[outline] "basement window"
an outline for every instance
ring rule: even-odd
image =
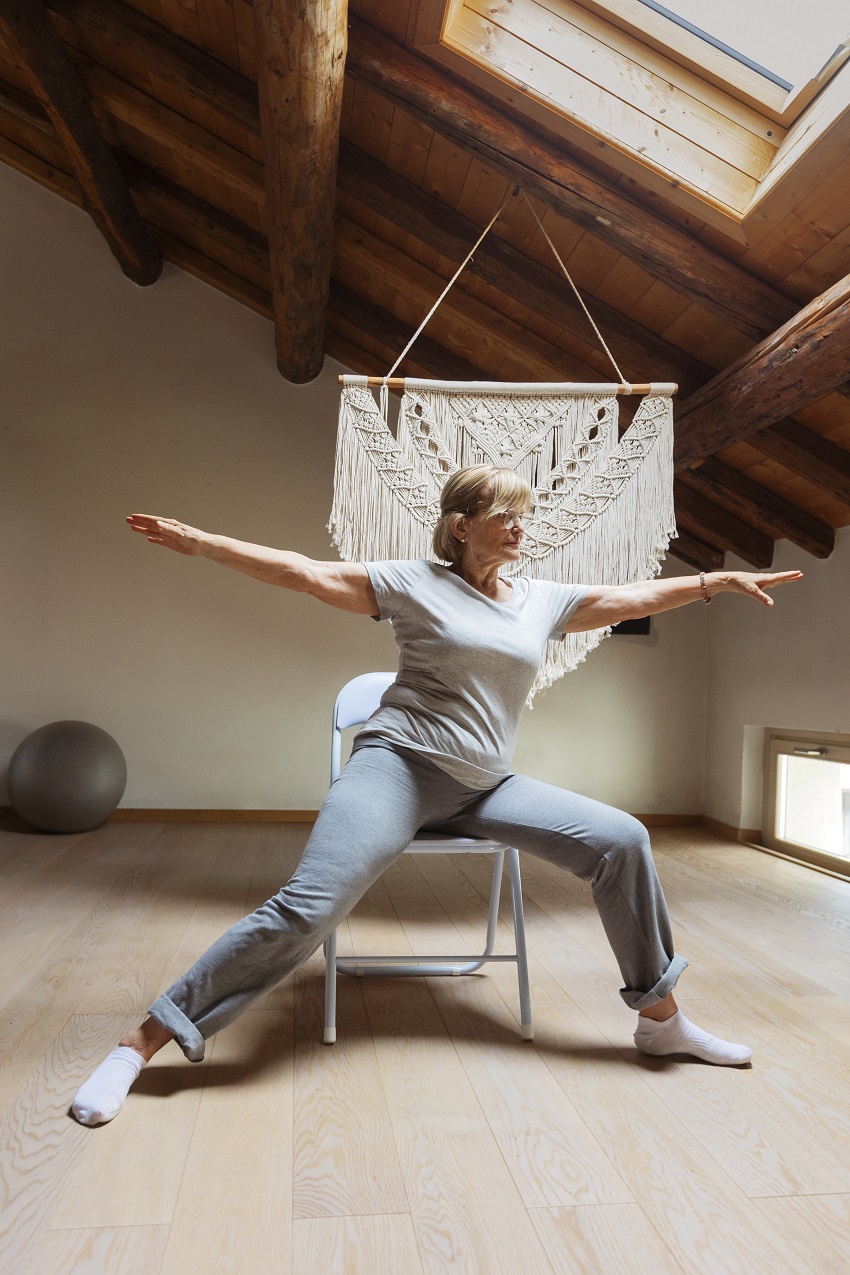
[[[765,795],[763,828],[766,846],[792,857],[850,875],[850,735],[768,731],[765,738]]]

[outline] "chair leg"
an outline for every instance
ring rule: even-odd
[[[337,941],[337,931],[335,929],[323,943],[326,960],[324,1044],[331,1044],[336,1042],[336,988],[337,972],[336,963]]]
[[[494,861],[485,949],[483,954],[489,955],[493,953],[497,931],[504,858],[505,850],[499,850],[494,856]]]
[[[522,1039],[533,1040],[533,1028],[527,957],[521,879],[518,850],[512,846],[508,851],[517,962],[517,970],[521,1013]]]

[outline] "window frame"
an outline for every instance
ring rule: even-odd
[[[677,21],[640,0],[575,0],[580,6],[601,17],[607,17],[612,23],[746,104],[760,111],[782,127],[788,128],[850,57],[850,43],[846,40],[831,54],[824,65],[808,82],[786,89],[743,58],[725,50],[721,42],[704,39]]]
[[[823,749],[826,755],[824,759],[850,764],[850,734],[766,728],[765,732],[762,822],[762,842],[766,848],[792,860],[827,870],[835,875],[850,880],[850,860],[779,838],[776,834],[777,772],[777,760],[780,755],[795,755],[795,749],[812,750]]]

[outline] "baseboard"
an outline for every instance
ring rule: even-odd
[[[286,809],[282,810],[260,809],[185,809],[119,808],[109,817],[108,822],[230,822],[234,823],[257,822],[315,822],[319,810]]]
[[[314,823],[318,815],[318,809],[236,809],[186,808],[118,808],[108,818],[107,822],[213,822],[236,823],[271,822],[293,822]],[[741,842],[751,842],[760,840],[760,830],[739,829],[700,814],[638,813],[633,816],[647,827],[705,827],[725,838]],[[0,820],[13,815],[12,806],[0,806]]]
[[[702,816],[698,814],[671,814],[667,813],[655,814],[636,813],[632,816],[647,827],[689,827],[700,826]]]
[[[143,822],[147,821],[166,822],[315,822],[319,810],[292,810],[176,809],[120,808],[109,817],[109,821]],[[691,814],[665,814],[637,814],[633,816],[648,827],[671,827],[700,826],[702,816]]]
[[[724,838],[741,843],[759,842],[761,838],[761,829],[742,829],[725,823],[704,814],[700,820],[702,826]]]

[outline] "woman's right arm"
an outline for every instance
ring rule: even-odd
[[[173,519],[137,514],[126,518],[132,530],[145,535],[149,541],[189,556],[201,556],[239,571],[263,582],[307,593],[335,607],[358,614],[379,615],[379,608],[368,573],[362,563],[316,561],[294,552],[275,549],[205,532]]]

